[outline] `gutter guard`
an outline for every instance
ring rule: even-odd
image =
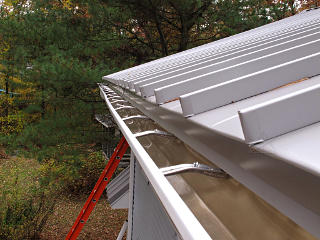
[[[168,215],[171,219],[182,238],[182,239],[187,240],[199,239],[203,240],[212,239],[178,194],[160,170],[153,161],[145,150],[131,131],[127,126],[113,107],[107,97],[107,94],[103,91],[105,87],[99,84],[100,92],[117,124],[130,146],[137,160],[141,166],[146,176],[149,180],[151,184]]]

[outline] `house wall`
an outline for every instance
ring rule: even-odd
[[[132,182],[129,184],[133,184],[131,198],[132,204],[131,208],[131,213],[128,217],[133,219],[129,219],[129,228],[128,235],[127,239],[134,240],[164,240],[162,239],[170,240],[174,240],[181,239],[179,235],[161,203],[157,197],[152,187],[145,176],[141,167],[138,162],[134,159],[134,163],[130,165],[134,168],[129,170],[131,170],[133,174]]]

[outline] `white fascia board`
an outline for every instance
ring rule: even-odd
[[[131,89],[135,89],[136,92],[140,92],[140,88],[141,86],[149,84],[166,79],[171,78],[194,71],[207,67],[215,63],[229,59],[239,56],[262,49],[266,48],[270,46],[295,39],[314,33],[318,31],[320,27],[319,23],[306,28],[299,29],[296,31],[284,34],[277,35],[269,38],[242,46],[238,48],[234,48],[228,51],[218,53],[213,55],[208,58],[203,58],[194,62],[182,65],[175,68],[165,69],[159,73],[155,74],[139,79],[126,81],[127,86]],[[187,76],[185,76],[184,80],[190,78]],[[153,95],[153,91],[151,94]]]
[[[172,89],[167,90],[173,92],[177,87],[178,89],[175,96],[170,95],[164,100],[157,100],[159,104],[177,97],[182,94],[201,89],[212,85],[212,81],[215,83],[232,79],[232,77],[237,77],[241,74],[249,74],[267,67],[273,66],[273,64],[280,64],[287,60],[281,56],[281,57],[270,56],[270,54],[277,53],[277,52],[282,53],[284,49],[289,52],[288,56],[288,60],[290,60],[290,56],[295,58],[299,56],[297,53],[299,51],[297,46],[302,46],[303,44],[307,44],[320,39],[320,31],[318,30],[317,32],[299,37],[275,44],[238,56],[226,59],[209,65],[195,70],[180,74],[176,76],[148,84],[140,87],[141,93],[143,97],[148,97],[154,95],[154,89],[165,87],[170,84]],[[219,70],[223,76],[215,76],[215,73],[219,74]],[[242,66],[241,69],[235,70],[237,66]],[[275,61],[271,59],[276,58],[281,61]],[[228,70],[225,72],[221,71],[224,69]],[[289,49],[293,49],[290,54]],[[178,85],[171,85],[176,84]]]
[[[213,86],[218,86],[223,83],[231,80],[236,81],[256,73],[260,71],[281,65],[300,58],[306,57],[320,51],[320,39],[287,49],[273,53],[231,66],[218,70],[214,72],[180,82],[171,84],[167,86],[155,89],[156,103],[161,104],[176,98],[186,93],[189,99],[189,92],[192,96],[194,91],[204,91]],[[208,101],[205,105],[211,105]],[[224,96],[230,98],[233,96]],[[186,95],[182,98],[185,99]],[[278,76],[272,76],[276,78]],[[214,102],[212,105],[216,105]]]
[[[186,117],[210,110],[256,95],[307,77],[311,77],[320,74],[320,52],[317,53],[279,65],[245,76],[198,91],[184,95],[180,97],[181,106],[183,110],[183,115]]]
[[[248,144],[252,144],[270,139],[320,121],[320,109],[319,105],[320,101],[320,84],[265,102],[239,111],[240,118],[245,140]]]
[[[178,194],[174,189],[143,147],[130,130],[113,107],[102,89],[105,88],[100,85],[101,93],[104,94],[104,98],[108,107],[116,122],[127,141],[138,162],[139,162],[146,176],[149,180],[158,197],[172,221],[184,240],[192,240],[196,239],[207,240],[211,240],[211,238]]]

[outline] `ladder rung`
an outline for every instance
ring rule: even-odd
[[[84,225],[88,219],[96,204],[105,189],[111,178],[118,166],[120,161],[128,148],[129,145],[124,137],[122,137],[114,152],[111,157],[102,173],[99,178],[96,184],[79,214],[74,224],[68,234],[65,240],[76,240],[81,231]]]

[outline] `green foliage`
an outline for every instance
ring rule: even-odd
[[[0,166],[0,239],[7,240],[34,239],[38,239],[49,217],[52,213],[55,205],[56,199],[62,194],[66,192],[74,194],[85,193],[89,193],[93,187],[106,163],[103,155],[99,152],[90,152],[85,156],[80,156],[77,162],[72,157],[62,159],[59,163],[54,159],[50,159],[40,164],[34,160],[16,157],[9,159],[1,159]],[[62,147],[57,146],[60,150],[67,150]]]
[[[81,163],[77,170],[76,179],[73,174],[73,178],[71,182],[70,180],[67,186],[69,192],[74,193],[84,193],[89,194],[92,190],[96,183],[100,175],[106,164],[105,158],[101,152],[91,152],[85,157],[81,158]]]
[[[29,160],[16,158],[18,159],[2,160],[0,168],[0,185],[1,189],[0,198],[0,239],[6,240],[23,239],[39,239],[39,236],[50,214],[52,213],[56,197],[55,190],[50,186],[45,186],[42,181],[44,173],[38,166],[31,167],[32,165],[26,168],[24,164],[36,164]]]
[[[23,130],[25,123],[25,115],[20,111],[17,108],[14,100],[11,96],[6,94],[2,94],[1,96],[0,94],[0,132],[5,135],[15,134],[19,133]]]
[[[2,70],[4,76],[10,76],[5,79],[22,79],[23,86],[14,85],[13,81],[3,83],[2,87],[21,93],[21,97],[15,97],[15,107],[20,111],[14,111],[8,107],[4,108],[5,113],[1,122],[4,127],[0,129],[2,133],[11,134],[10,136],[1,138],[1,142],[9,149],[22,148],[35,156],[41,161],[47,160],[59,156],[60,152],[57,146],[61,145],[73,150],[64,153],[64,157],[70,154],[77,160],[82,151],[81,145],[96,144],[99,148],[99,141],[104,138],[100,131],[100,127],[94,120],[95,114],[105,112],[105,107],[99,96],[96,83],[100,80],[102,75],[107,74],[110,67],[105,64],[106,59],[102,54],[109,48],[104,46],[99,41],[100,32],[94,28],[103,26],[102,21],[97,27],[91,18],[87,18],[86,3],[80,9],[75,7],[72,2],[60,6],[58,2],[44,1],[32,1],[32,3],[16,14],[14,18],[9,14],[0,18],[0,34],[2,42],[6,42],[3,53],[0,57],[0,63],[4,66]],[[17,121],[13,124],[11,120],[14,116]],[[25,122],[22,126],[20,119]]]

